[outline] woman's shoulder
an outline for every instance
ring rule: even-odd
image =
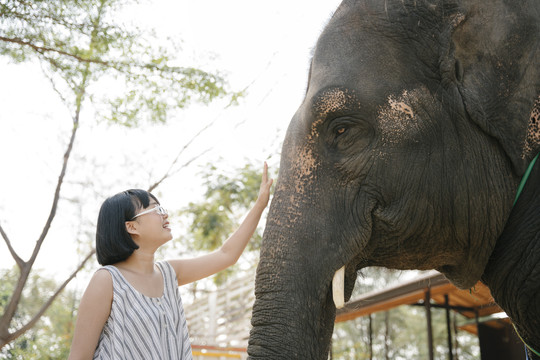
[[[159,266],[160,270],[164,271],[165,273],[172,274],[170,273],[175,274],[174,268],[172,266],[169,261],[165,260],[161,260],[163,261],[159,261],[155,263]]]
[[[111,272],[112,272],[114,267],[112,266],[105,266],[96,270],[93,276],[93,277],[102,281],[106,279],[108,279],[112,281],[112,276]]]
[[[97,300],[103,300],[107,301],[112,300],[113,294],[113,282],[112,277],[109,271],[105,271],[105,269],[101,268],[94,273],[85,291],[85,297]]]
[[[88,287],[96,288],[96,290],[106,291],[110,289],[111,295],[112,293],[113,279],[109,269],[104,267],[97,270],[93,275],[88,286]]]
[[[166,281],[169,281],[177,285],[177,276],[176,272],[174,268],[170,263],[169,261],[165,260],[157,262],[157,263]]]

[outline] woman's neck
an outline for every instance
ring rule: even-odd
[[[154,273],[155,269],[154,252],[144,251],[144,249],[136,249],[128,258],[117,265],[117,266],[130,271],[142,274],[150,274]]]

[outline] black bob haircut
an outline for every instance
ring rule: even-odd
[[[104,265],[111,265],[124,260],[128,258],[138,246],[127,231],[125,222],[131,220],[136,214],[137,210],[148,207],[152,198],[159,204],[159,202],[154,196],[145,190],[136,189],[132,189],[117,194],[105,200],[100,209],[98,217],[96,233],[96,253],[99,264]]]

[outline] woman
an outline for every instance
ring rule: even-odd
[[[236,263],[256,229],[262,213],[268,203],[272,179],[268,179],[268,170],[265,162],[258,199],[240,226],[223,244],[219,250],[197,258],[169,260],[155,263],[154,254],[159,247],[172,239],[167,213],[153,195],[143,190],[129,190],[115,195],[104,202],[100,210],[96,233],[96,252],[99,263],[104,266],[94,274],[81,299],[69,359],[145,359],[192,359],[191,349],[183,307],[178,291],[178,286],[190,283],[212,275]]]

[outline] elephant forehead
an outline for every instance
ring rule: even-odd
[[[331,113],[353,108],[359,109],[359,104],[354,94],[351,90],[344,88],[329,88],[331,89],[326,89],[316,97],[313,108],[317,115],[321,116],[325,116]]]
[[[397,143],[416,134],[419,129],[419,118],[415,111],[416,106],[420,101],[426,90],[420,89],[404,90],[401,94],[397,95],[392,94],[387,97],[385,104],[379,107],[377,118],[383,143]]]

